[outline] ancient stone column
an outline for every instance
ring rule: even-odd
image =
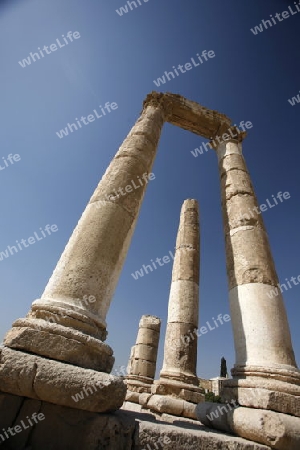
[[[197,335],[199,300],[199,216],[197,200],[189,199],[184,201],[181,211],[172,276],[168,310],[168,319],[165,339],[163,368],[160,373],[160,378],[153,387],[152,392],[161,395],[168,395],[194,403],[204,400],[199,387],[199,381],[196,374],[197,354]],[[155,403],[155,398],[151,403]]]
[[[126,400],[130,401],[134,401],[138,403],[139,395],[143,393],[150,393],[153,382],[155,376],[159,338],[160,334],[161,320],[157,317],[149,315],[143,315],[139,324],[139,329],[135,346],[132,347],[128,366],[127,385],[127,393]]]
[[[163,94],[147,95],[142,113],[109,166],[94,193],[75,229],[41,297],[33,303],[31,310],[26,318],[17,320],[5,338],[4,345],[8,347],[86,368],[109,373],[114,361],[112,349],[103,342],[106,337],[106,317],[110,304],[129,246],[154,160],[162,128],[168,112],[168,102],[164,101]]]
[[[224,385],[233,389],[227,390],[227,400],[238,398],[240,403],[252,406],[256,401],[256,407],[269,408],[272,403],[274,409],[282,412],[282,393],[300,395],[300,373],[297,368],[293,350],[287,317],[281,293],[277,288],[277,295],[272,295],[272,291],[278,286],[278,279],[261,213],[242,153],[242,144],[236,140],[229,140],[220,144],[216,150],[218,155],[226,249],[226,254],[230,304],[236,354],[236,362],[232,372],[234,380],[225,381]],[[254,389],[259,389],[253,397],[243,391],[242,387]],[[292,402],[296,399],[286,395],[284,402],[290,402],[289,414],[293,412]],[[279,392],[276,398],[271,401],[272,391]]]

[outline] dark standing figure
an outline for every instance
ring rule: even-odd
[[[227,373],[227,365],[226,361],[224,357],[222,357],[221,360],[221,366],[220,373],[220,377],[227,378],[228,374]]]

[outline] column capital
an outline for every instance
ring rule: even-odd
[[[210,143],[211,147],[215,150],[216,150],[223,144],[227,145],[226,144],[230,142],[240,143],[244,140],[247,135],[247,133],[248,132],[239,130],[237,126],[232,126],[228,127],[226,123],[222,123],[219,128],[218,130],[212,138],[211,136]]]
[[[172,113],[172,100],[163,93],[159,93],[155,91],[153,91],[147,95],[143,103],[143,110],[145,110],[148,106],[152,106],[157,108],[161,108],[164,114],[164,118],[166,121],[171,117]]]

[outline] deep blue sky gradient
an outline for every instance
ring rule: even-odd
[[[58,232],[1,262],[1,337],[10,328],[13,320],[26,315],[33,300],[39,298],[81,214],[110,161],[138,117],[146,94],[157,89],[152,81],[174,66],[184,64],[203,50],[214,50],[216,57],[167,83],[161,90],[180,94],[209,108],[225,113],[236,123],[249,120],[254,124],[242,146],[260,204],[280,191],[290,191],[291,199],[263,213],[280,280],[300,275],[299,254],[299,195],[299,132],[300,104],[292,107],[287,101],[300,90],[299,71],[300,67],[299,36],[300,13],[255,36],[249,30],[271,15],[286,10],[293,2],[274,0],[243,2],[235,0],[151,0],[120,18],[115,10],[125,4],[125,0],[51,0],[10,1],[0,2],[1,112],[0,143],[0,161],[10,153],[20,153],[21,161],[0,172],[1,200],[0,251],[48,224],[58,224]],[[181,205],[185,198],[198,198],[201,214],[201,256],[200,327],[215,317],[229,312],[217,158],[212,150],[195,158],[190,153],[205,140],[166,123],[163,131],[153,171],[156,177],[149,185],[129,252],[108,316],[108,342],[114,349],[117,367],[127,364],[130,348],[135,342],[139,319],[144,314],[157,314],[163,321],[157,369],[161,369],[168,300],[172,266],[168,264],[136,281],[130,275],[142,266],[174,249]],[[220,358],[225,355],[230,369],[234,363],[234,349],[230,322],[198,339],[198,376],[210,377],[219,375]],[[55,133],[79,116],[87,115],[107,101],[119,103],[117,110],[60,140]],[[299,324],[300,308],[300,284],[284,294],[296,356],[300,360]],[[39,48],[52,43],[70,30],[80,32],[81,38],[25,68],[17,63]]]

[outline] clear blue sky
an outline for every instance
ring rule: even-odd
[[[9,0],[0,2],[0,20],[1,92],[0,162],[11,153],[20,155],[21,160],[0,171],[1,200],[0,251],[47,225],[56,224],[59,231],[1,262],[1,337],[16,319],[25,316],[33,300],[39,298],[81,214],[110,161],[139,115],[146,93],[157,89],[152,81],[174,66],[184,64],[203,50],[214,50],[216,57],[167,83],[159,90],[177,93],[228,115],[234,122],[251,121],[253,126],[242,146],[260,204],[280,191],[289,191],[291,198],[263,214],[280,280],[300,275],[299,254],[299,194],[299,130],[300,104],[290,105],[287,100],[300,92],[299,36],[300,12],[255,36],[250,30],[272,14],[286,10],[293,2],[274,0],[243,2],[235,0],[152,0],[120,17],[115,10],[125,4],[125,0],[51,0],[33,0],[21,1]],[[174,248],[181,204],[185,198],[198,198],[201,214],[201,256],[200,327],[219,314],[229,312],[217,158],[212,150],[195,158],[190,153],[205,140],[166,123],[161,139],[157,158],[153,169],[156,179],[149,184],[130,249],[108,316],[108,342],[114,349],[117,366],[127,365],[130,348],[135,342],[140,316],[147,313],[159,316],[163,322],[157,370],[161,368],[168,299],[172,266],[168,264],[136,281],[130,274],[152,259],[166,255]],[[230,322],[198,339],[198,376],[205,377],[218,376],[221,356],[226,357],[230,369],[234,362],[234,349]],[[62,139],[55,134],[77,117],[86,116],[106,101],[118,103],[118,110]],[[300,285],[284,293],[296,356],[300,360],[299,327]],[[69,31],[78,31],[82,37],[22,69],[18,62],[39,48],[53,43]]]

